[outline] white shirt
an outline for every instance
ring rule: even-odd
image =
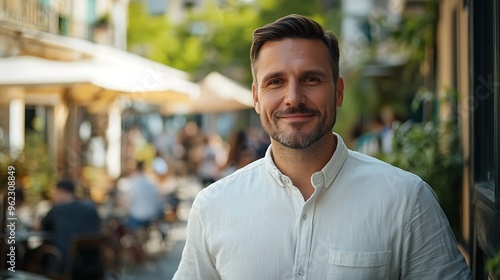
[[[176,280],[213,279],[235,280],[328,279],[454,279],[471,279],[470,271],[456,244],[454,236],[431,188],[418,177],[370,157],[347,149],[340,136],[336,135],[338,143],[335,153],[323,169],[313,174],[311,181],[315,189],[314,194],[305,202],[301,193],[292,183],[289,177],[283,175],[273,162],[270,147],[264,157],[213,184],[199,193],[193,205],[188,222],[186,243],[178,270],[174,276]]]
[[[143,174],[140,173],[133,176],[129,181],[129,187],[127,195],[128,205],[128,214],[134,218],[144,221],[148,221],[158,217],[162,208],[162,200],[158,189],[155,184]]]

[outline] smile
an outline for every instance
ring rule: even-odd
[[[280,116],[280,119],[291,122],[301,122],[306,121],[313,117],[315,115],[311,114],[288,114],[290,115],[286,115]]]

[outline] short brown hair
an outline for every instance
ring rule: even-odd
[[[253,80],[256,82],[256,78],[255,74],[261,48],[267,41],[277,41],[285,39],[317,39],[324,42],[328,49],[330,57],[330,63],[333,71],[335,84],[337,83],[339,75],[339,48],[337,36],[331,31],[327,31],[317,22],[305,16],[294,14],[286,16],[255,30],[253,34],[253,40],[250,52],[251,67]]]

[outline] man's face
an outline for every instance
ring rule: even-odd
[[[255,110],[260,116],[263,127],[273,140],[288,148],[299,149],[306,148],[331,131],[336,119],[336,107],[342,106],[343,96],[343,81],[341,77],[335,86],[333,71],[329,62],[329,56],[327,46],[320,40],[298,39],[286,39],[279,41],[270,41],[265,43],[261,49],[256,70],[255,80],[252,88]]]

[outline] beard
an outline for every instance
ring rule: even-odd
[[[272,120],[263,119],[263,115],[261,115],[261,122],[264,129],[272,139],[276,141],[285,147],[293,149],[305,149],[327,134],[331,132],[336,120],[336,108],[335,105],[331,114],[322,115],[318,110],[302,107],[292,107],[282,111],[275,111],[272,115]],[[278,122],[281,116],[287,115],[289,114],[310,114],[319,118],[313,130],[309,132],[301,132],[302,129],[307,123],[291,123],[290,126],[292,133],[286,133],[279,127]]]

